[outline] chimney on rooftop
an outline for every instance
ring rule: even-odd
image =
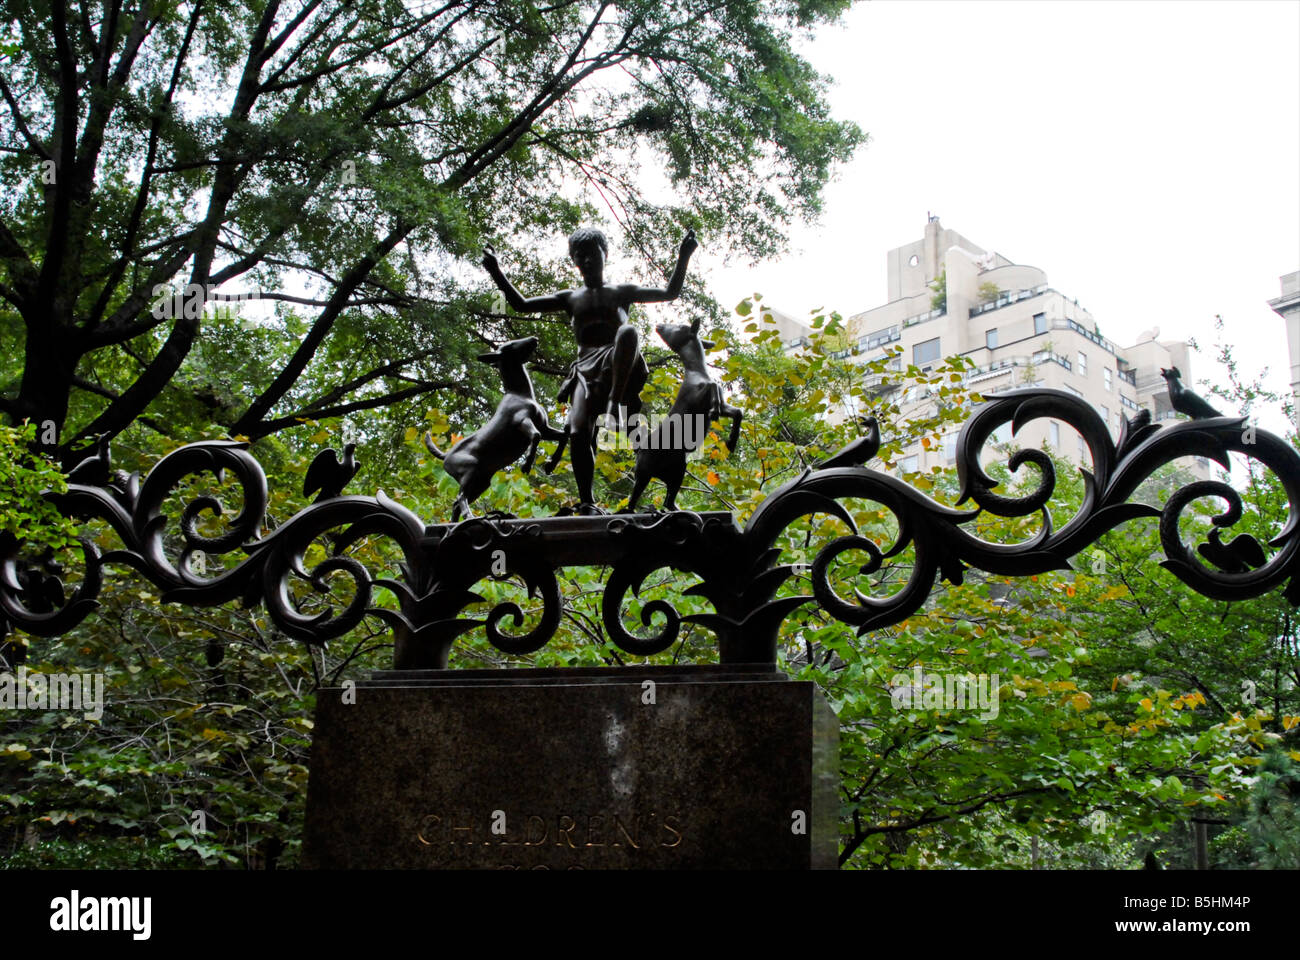
[[[924,241],[924,248],[926,275],[927,280],[938,279],[943,263],[944,251],[940,242],[942,230],[938,217],[928,213]]]

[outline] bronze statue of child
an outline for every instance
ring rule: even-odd
[[[693,231],[688,231],[680,246],[676,267],[665,288],[642,287],[636,284],[605,284],[604,267],[608,252],[608,240],[598,228],[579,228],[569,239],[569,254],[582,276],[583,286],[538,297],[524,298],[505,276],[491,247],[485,249],[482,262],[512,309],[520,313],[567,312],[580,350],[557,396],[560,402],[570,401],[566,426],[582,513],[593,514],[606,512],[595,504],[592,489],[595,450],[603,415],[621,428],[630,416],[640,411],[640,394],[649,372],[641,353],[638,334],[627,313],[632,303],[670,302],[680,296],[690,256],[698,245]],[[562,452],[563,444],[547,466],[552,469]]]

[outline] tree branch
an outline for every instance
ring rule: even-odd
[[[257,440],[281,430],[300,425],[303,419],[322,420],[342,416],[352,412],[386,406],[439,389],[456,386],[460,381],[442,381],[430,383],[426,382],[409,388],[379,396],[326,408],[303,410],[290,415],[256,424],[250,432],[233,427],[231,433],[247,436],[252,440]]]
[[[119,247],[122,254],[110,272],[84,326],[89,327],[99,322],[130,261],[126,255],[135,242],[149,198],[158,146],[158,141],[165,109],[170,108],[203,6],[203,0],[195,0],[183,39],[173,67],[168,87],[163,97],[163,108],[155,111],[150,124],[149,138],[144,167],[142,171],[135,201],[124,237]]]
[[[410,364],[442,352],[442,347],[435,347],[398,360],[393,361],[337,386],[328,392],[306,404],[307,408],[319,408],[343,399],[346,395],[372,381],[388,375],[394,374]]]
[[[14,119],[16,128],[32,149],[43,159],[47,160],[52,159],[48,150],[45,146],[30,130],[22,114],[21,109],[4,78],[0,75],[0,94],[7,104]]]
[[[399,220],[391,231],[346,273],[298,348],[276,378],[250,406],[234,425],[234,432],[253,437],[257,425],[292,386],[301,375],[330,330],[338,316],[346,306],[354,290],[383,258],[414,229],[414,225]]]

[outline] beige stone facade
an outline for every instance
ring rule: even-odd
[[[1293,413],[1300,428],[1300,270],[1280,277],[1281,295],[1277,298],[1268,301],[1271,308],[1283,318],[1286,326],[1289,348],[1291,385],[1295,401]]]
[[[1031,385],[1060,389],[1085,398],[1104,419],[1113,437],[1118,435],[1122,416],[1131,417],[1145,407],[1157,419],[1174,418],[1160,368],[1178,366],[1185,384],[1195,384],[1186,342],[1159,339],[1158,328],[1145,332],[1133,346],[1122,347],[1104,336],[1094,316],[1075,299],[1051,287],[1043,269],[1019,264],[979,246],[930,217],[922,239],[887,252],[888,302],[849,317],[850,346],[845,355],[863,362],[880,358],[887,350],[901,346],[900,368],[912,363],[923,369],[945,358],[962,354],[975,363],[966,385],[984,394]],[[1013,440],[1018,446],[1050,446],[1057,452],[1087,467],[1091,458],[1077,433],[1065,423],[1039,419],[1028,424]],[[950,465],[954,461],[956,431],[934,450],[911,449],[903,466],[908,470]],[[773,313],[788,350],[800,350],[813,329],[787,315]],[[943,274],[946,279],[946,304],[936,310],[931,285]],[[1203,461],[1188,464],[1194,474],[1209,477],[1209,464]],[[868,387],[893,390],[877,376],[868,380]],[[919,411],[924,397],[906,398]],[[837,420],[856,411],[842,410]]]

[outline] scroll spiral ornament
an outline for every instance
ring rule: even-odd
[[[672,568],[693,572],[690,557],[692,543],[698,543],[703,535],[705,520],[698,514],[687,510],[660,514],[615,516],[607,527],[625,556],[615,564],[607,580],[602,597],[602,617],[606,631],[619,648],[635,656],[650,656],[668,649],[679,637],[682,617],[671,603],[661,598],[642,603],[640,615],[641,624],[655,631],[648,636],[639,636],[626,629],[622,617],[623,602],[629,591],[638,598],[646,578],[657,569]],[[661,618],[663,624],[655,630],[656,621]]]
[[[810,468],[761,502],[742,531],[729,514],[687,512],[531,519],[481,518],[431,526],[386,496],[332,496],[306,507],[264,537],[267,479],[243,442],[208,441],[187,445],[163,457],[145,479],[118,476],[103,487],[75,484],[51,498],[67,517],[105,520],[122,546],[102,554],[87,537],[79,541],[86,573],[69,597],[56,577],[24,561],[13,537],[0,544],[0,622],[43,636],[66,633],[96,607],[105,564],[125,563],[161,589],[164,601],[203,606],[235,600],[264,604],[283,633],[309,643],[326,643],[374,615],[395,630],[397,667],[445,667],[455,639],[481,626],[490,643],[512,656],[535,652],[554,637],[564,610],[555,571],[567,566],[610,566],[602,598],[602,620],[611,641],[633,656],[652,656],[676,643],[683,623],[699,623],[716,632],[723,662],[772,662],[781,623],[794,609],[814,601],[831,616],[863,633],[900,622],[924,606],[937,577],[959,584],[968,567],[1012,577],[1070,568],[1070,559],[1107,532],[1137,517],[1158,518],[1165,568],[1200,594],[1227,601],[1259,596],[1285,583],[1285,597],[1300,605],[1300,457],[1288,443],[1235,417],[1212,417],[1164,425],[1125,419],[1117,441],[1090,405],[1069,393],[1046,389],[1017,389],[998,394],[976,408],[957,440],[959,504],[946,507],[896,477],[861,466]],[[1241,496],[1222,481],[1197,481],[1175,492],[1162,509],[1128,500],[1141,484],[1163,465],[1186,456],[1208,457],[1228,469],[1232,451],[1254,459],[1278,477],[1290,504],[1287,522],[1269,542],[1272,556],[1247,532],[1225,543],[1220,536],[1243,517]],[[1092,454],[1080,509],[1057,530],[1048,509],[1058,483],[1053,462],[1042,450],[1021,449],[1007,463],[1014,474],[1031,469],[1036,478],[1025,493],[1006,493],[981,465],[981,452],[998,428],[1009,423],[1014,433],[1043,416],[1077,429]],[[219,535],[201,533],[203,518],[226,516],[221,499],[203,494],[184,506],[177,525],[181,547],[176,561],[167,559],[164,502],[185,478],[205,473],[237,479],[244,503]],[[776,596],[797,567],[781,563],[777,540],[792,523],[815,513],[838,518],[849,530],[820,548],[811,562],[812,595]],[[623,604],[653,572],[666,567],[700,578],[684,595],[704,597],[714,612],[683,615],[666,599],[646,601],[639,615],[650,634],[639,637],[623,625]],[[835,565],[856,559],[860,576],[877,574],[911,548],[912,568],[900,588],[879,597],[855,587],[843,597],[832,582]],[[484,616],[466,616],[465,609],[486,602],[474,586],[486,579],[517,578],[542,605],[536,624],[521,634],[525,611],[511,599],[495,603]],[[1020,543],[994,543],[977,536],[971,522],[984,512],[1005,518],[1037,518],[1037,531]],[[898,530],[892,542],[880,544],[860,532],[842,499],[871,501],[893,516]],[[347,549],[368,537],[385,538],[400,549],[399,577],[377,577]],[[1224,504],[1205,543],[1182,542],[1178,524],[1190,506],[1209,497]],[[296,603],[291,585],[296,580],[323,594],[337,574],[347,579],[350,600],[309,614]],[[198,552],[212,557],[242,552],[239,563],[210,575],[193,569]],[[305,565],[310,545],[329,534],[333,549],[311,569]],[[396,605],[377,604],[377,590],[395,597]]]
[[[1051,389],[1017,389],[996,395],[978,408],[957,439],[960,505],[972,501],[975,509],[953,510],[890,477],[861,466],[811,471],[775,493],[758,508],[745,534],[759,546],[774,541],[773,528],[783,528],[798,515],[822,511],[841,517],[854,532],[825,545],[812,562],[813,595],[828,614],[865,632],[899,622],[922,607],[937,575],[958,584],[968,566],[1001,575],[1022,576],[1070,568],[1069,558],[1124,522],[1141,517],[1159,517],[1165,567],[1198,592],[1223,601],[1257,597],[1289,579],[1286,597],[1300,604],[1300,456],[1280,438],[1261,430],[1247,431],[1245,418],[1223,417],[1185,421],[1167,427],[1125,418],[1118,441],[1113,441],[1103,421],[1084,399]],[[1247,533],[1224,545],[1218,533],[1241,519],[1242,507],[1239,493],[1222,481],[1201,481],[1182,488],[1161,508],[1128,501],[1137,488],[1161,466],[1187,456],[1208,457],[1230,470],[1230,451],[1258,460],[1280,479],[1290,504],[1287,523],[1269,543],[1277,551],[1267,560],[1260,545]],[[1038,475],[1032,489],[1016,495],[1004,494],[981,466],[981,452],[996,429],[1009,423],[1016,434],[1028,421],[1045,417],[1064,422],[1077,429],[1092,454],[1093,469],[1083,469],[1084,497],[1078,512],[1057,531],[1047,510],[1056,486],[1055,466],[1045,452],[1031,448],[1017,451],[1007,463],[1013,473],[1030,464]],[[860,573],[872,574],[910,545],[915,548],[914,568],[905,586],[889,598],[874,598],[856,590],[852,600],[837,595],[829,580],[831,563],[850,550],[866,554]],[[847,514],[835,509],[837,499],[849,497],[876,501],[894,514],[900,531],[895,542],[884,550],[857,532]],[[1008,518],[1040,515],[1040,530],[1027,541],[1015,544],[991,543],[975,535],[968,526],[982,511]],[[1195,550],[1180,539],[1178,520],[1190,504],[1207,496],[1226,500],[1229,509],[1217,516],[1208,543]]]

